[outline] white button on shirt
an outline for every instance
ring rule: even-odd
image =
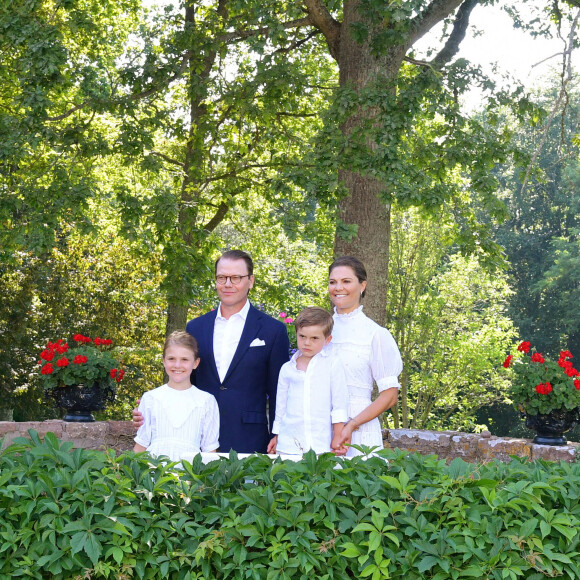
[[[221,303],[215,319],[213,341],[214,357],[221,383],[223,382],[238,346],[250,307],[250,303],[247,299],[244,306],[238,313],[234,314],[228,319],[224,318],[221,314]]]
[[[332,439],[332,423],[346,422],[348,415],[348,391],[345,375],[340,361],[333,353],[330,345],[311,359],[306,370],[302,371],[297,368],[296,359],[301,355],[300,350],[296,352],[290,361],[282,366],[278,381],[276,415],[273,427],[273,433],[278,434],[277,452],[287,454],[301,454],[311,449],[318,453],[329,452]]]

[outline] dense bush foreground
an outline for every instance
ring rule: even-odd
[[[21,439],[0,454],[0,578],[304,578],[331,579],[354,578],[543,578],[547,576],[580,577],[580,464],[527,463],[523,460],[475,466],[456,459],[449,466],[435,458],[384,450],[388,465],[380,458],[346,461],[309,454],[301,463],[273,461],[263,455],[241,460],[234,456],[204,465],[199,457],[182,471],[141,456],[75,449],[49,434],[44,442],[31,430],[32,441]]]

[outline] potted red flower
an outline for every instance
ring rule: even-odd
[[[61,339],[47,344],[40,354],[39,371],[47,396],[55,400],[57,405],[68,410],[63,420],[72,421],[95,421],[90,411],[103,409],[106,402],[113,400],[117,384],[123,379],[124,371],[112,352],[112,339],[93,338],[79,334],[74,334],[71,344]]]
[[[518,345],[516,354],[507,356],[503,365],[512,376],[509,395],[517,409],[526,417],[526,425],[538,432],[533,442],[544,444],[559,445],[567,444],[563,433],[568,430],[579,420],[580,396],[580,372],[574,368],[572,353],[567,350],[561,351],[558,360],[551,359],[536,351],[527,340]]]

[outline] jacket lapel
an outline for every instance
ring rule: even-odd
[[[214,348],[214,328],[218,310],[216,309],[209,313],[205,320],[205,326],[202,331],[209,353],[207,364],[209,363],[210,371],[216,381],[220,383],[219,375],[215,361]]]

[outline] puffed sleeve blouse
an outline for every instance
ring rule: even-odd
[[[332,334],[332,343],[339,352],[343,363],[349,388],[359,388],[372,390],[374,379],[380,392],[392,387],[399,388],[398,376],[402,372],[403,366],[401,357],[397,344],[389,331],[366,316],[362,305],[354,311],[344,314],[334,313],[334,326]]]

